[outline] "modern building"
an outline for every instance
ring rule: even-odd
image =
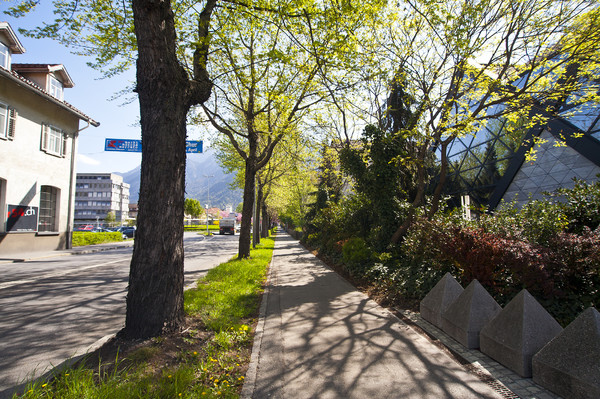
[[[122,176],[112,173],[79,173],[76,179],[75,210],[75,228],[90,224],[100,227],[105,225],[105,220],[109,212],[113,212],[116,218],[115,223],[121,225],[128,219],[129,205],[129,184],[124,183]]]
[[[494,209],[503,202],[514,202],[520,207],[528,201],[542,199],[545,192],[552,192],[559,188],[573,188],[575,179],[591,182],[596,182],[600,173],[600,104],[589,103],[583,104],[571,104],[567,98],[560,104],[557,112],[553,116],[542,114],[547,119],[544,124],[527,130],[510,127],[511,122],[501,118],[489,122],[475,134],[456,139],[448,148],[448,163],[449,169],[445,192],[454,197],[454,206],[460,206],[459,196],[468,194],[472,205],[488,207]],[[533,147],[536,152],[534,161],[526,161],[526,153]]]
[[[0,23],[0,253],[8,253],[21,251],[62,249],[70,246],[73,223],[75,184],[75,164],[78,134],[89,126],[99,126],[99,123],[65,101],[63,94],[65,88],[73,87],[73,83],[65,67],[60,64],[12,64],[13,55],[23,54],[25,50],[10,25],[4,21]]]

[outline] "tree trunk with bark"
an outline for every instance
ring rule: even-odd
[[[258,191],[256,197],[256,202],[254,219],[253,226],[253,248],[260,243],[261,233],[261,227],[263,222],[262,218],[263,218],[261,205],[263,202],[263,186],[260,180],[257,175],[257,185]]]
[[[137,92],[139,97],[142,135],[142,158],[138,221],[133,254],[131,261],[125,327],[120,334],[128,338],[145,338],[158,335],[164,331],[176,329],[184,319],[183,304],[183,228],[186,148],[186,116],[191,105],[206,101],[210,95],[212,84],[205,73],[197,80],[191,81],[177,59],[174,20],[170,2],[160,2],[145,0],[133,0],[134,23],[138,46],[137,75]]]
[[[269,235],[269,231],[271,224],[271,220],[269,215],[267,211],[266,201],[266,197],[264,200],[263,198],[262,211],[263,219],[262,228],[262,232],[261,236],[266,239]]]
[[[250,256],[251,232],[251,228],[255,193],[256,157],[254,156],[249,156],[245,163],[245,181],[243,199],[243,203],[241,227],[240,233],[238,255],[239,259],[247,258]]]

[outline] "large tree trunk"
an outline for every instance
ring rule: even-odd
[[[263,188],[259,178],[257,178],[258,182],[258,192],[256,196],[255,214],[253,220],[253,248],[260,243],[261,233],[261,222],[262,224],[261,206],[263,199]]]
[[[130,272],[125,326],[121,334],[129,338],[143,338],[159,335],[162,331],[176,329],[183,319],[183,227],[182,223],[184,211],[186,118],[190,105],[207,100],[210,93],[211,85],[206,74],[203,81],[190,82],[186,73],[178,62],[175,50],[175,34],[173,14],[168,1],[133,0],[134,21],[138,47],[137,74],[137,92],[139,97],[142,135],[142,158],[138,221]]]
[[[265,198],[263,198],[262,209],[263,222],[262,225],[262,232],[261,236],[266,239],[269,235],[269,228],[270,230],[271,221],[270,217],[267,211],[267,207],[266,205]]]
[[[250,255],[251,233],[251,223],[253,212],[253,206],[255,198],[255,191],[256,159],[254,155],[250,155],[246,160],[245,165],[245,181],[243,197],[243,203],[241,227],[240,233],[238,255],[238,259],[248,258]]]

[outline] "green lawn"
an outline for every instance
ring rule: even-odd
[[[101,361],[120,366],[104,368],[97,364],[93,367],[82,366],[61,371],[53,380],[29,384],[20,397],[31,398],[225,398],[239,398],[250,356],[254,332],[252,327],[255,323],[268,267],[272,257],[274,240],[268,237],[252,252],[250,259],[242,260],[233,259],[209,271],[205,278],[199,280],[197,288],[185,292],[185,311],[189,320],[195,320],[194,328],[187,327],[183,332],[154,338],[115,360],[103,359]]]

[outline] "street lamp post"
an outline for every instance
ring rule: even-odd
[[[209,233],[208,226],[208,204],[205,204],[206,214],[206,234],[208,237],[208,231]]]
[[[202,175],[207,178],[207,206],[210,206],[210,178],[214,177],[214,175]]]
[[[209,232],[208,227],[208,211],[210,203],[210,178],[215,176],[213,175],[202,175],[207,178],[207,195],[206,214],[206,233],[208,237]]]

